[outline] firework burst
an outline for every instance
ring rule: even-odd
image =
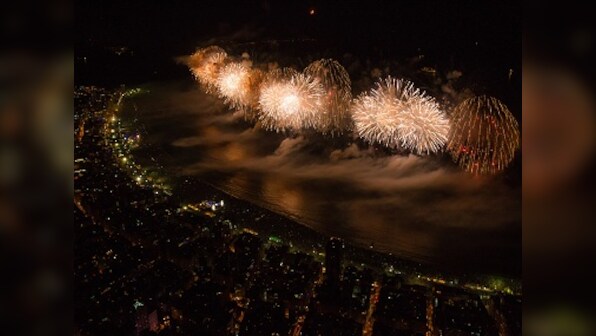
[[[219,73],[222,67],[224,66],[228,59],[227,53],[221,48],[217,46],[211,46],[199,50],[189,57],[188,65],[193,75],[204,87],[207,92],[214,92],[216,88],[216,84]]]
[[[402,146],[418,154],[427,154],[439,152],[444,146],[447,140],[450,127],[449,121],[436,102],[432,99],[426,100],[415,99],[409,102],[398,130],[398,134],[401,141]]]
[[[231,63],[224,66],[219,73],[216,80],[216,85],[220,97],[233,108],[244,109],[250,109],[256,102],[256,94],[262,75],[261,71],[252,69],[241,63]]]
[[[307,75],[290,70],[280,70],[270,74],[267,80],[261,87],[259,102],[259,106],[261,114],[260,120],[264,128],[271,129],[278,132],[288,130],[298,130],[304,128],[312,128],[317,124],[319,115],[324,106],[322,98],[325,96],[325,90],[318,80]]]
[[[517,122],[507,107],[495,97],[480,96],[467,99],[456,106],[452,114],[452,126],[447,147],[455,162],[465,170],[473,174],[495,174],[503,170],[513,159],[520,142],[519,127]]]
[[[343,66],[333,59],[322,59],[311,63],[304,71],[305,74],[319,80],[326,92],[325,96],[323,100],[324,108],[318,119],[318,124],[314,126],[321,132],[333,134],[340,133],[351,128],[350,105],[352,99],[351,88],[351,83],[349,75]]]
[[[378,143],[388,147],[396,148],[401,147],[418,154],[428,154],[440,151],[447,141],[449,130],[449,121],[434,99],[414,87],[412,82],[389,77],[377,83],[376,88],[359,96],[354,102],[352,109],[352,114],[356,130],[360,137],[371,143]]]

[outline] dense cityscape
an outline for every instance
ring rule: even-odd
[[[134,150],[142,145],[143,134],[135,124],[119,115],[122,104],[128,97],[144,93],[139,89],[108,90],[93,86],[78,86],[75,90],[75,190],[74,206],[75,226],[75,334],[80,335],[485,335],[521,335],[521,286],[517,282],[494,278],[482,280],[440,273],[422,265],[360,249],[334,237],[311,237],[288,223],[284,234],[272,234],[267,230],[279,217],[189,180],[175,182],[161,170],[158,159],[151,166],[139,163],[134,156]],[[175,193],[185,188],[194,188],[205,198],[197,203],[182,203]]]

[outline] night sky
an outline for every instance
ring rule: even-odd
[[[521,13],[518,3],[478,1],[439,2],[397,1],[359,1],[347,3],[343,1],[201,1],[193,2],[174,1],[164,2],[126,1],[108,1],[78,3],[76,10],[79,17],[75,43],[78,55],[89,54],[100,56],[98,49],[117,46],[125,46],[134,50],[137,57],[134,63],[106,72],[104,61],[99,61],[97,66],[77,66],[77,81],[102,80],[116,82],[144,81],[151,78],[155,69],[161,68],[160,74],[152,78],[179,76],[185,72],[181,67],[173,67],[171,57],[179,55],[187,55],[210,41],[231,41],[238,42],[295,39],[312,39],[330,53],[349,53],[372,59],[402,58],[422,53],[437,67],[462,69],[479,89],[499,96],[515,105],[520,101],[519,89],[509,90],[498,85],[498,76],[511,67],[520,84],[521,26]]]

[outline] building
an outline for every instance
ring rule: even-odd
[[[341,266],[342,262],[344,245],[344,241],[341,238],[331,237],[327,243],[326,248],[325,262],[326,274],[326,280],[329,285],[334,286],[339,286],[340,282],[340,277],[342,273],[342,268]]]

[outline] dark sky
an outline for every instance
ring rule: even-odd
[[[344,49],[359,48],[378,48],[405,51],[421,48],[428,51],[454,52],[470,48],[476,41],[497,53],[492,57],[509,58],[503,61],[517,60],[521,52],[521,14],[520,5],[501,1],[301,1],[256,0],[236,1],[167,1],[153,2],[136,0],[124,1],[107,0],[103,1],[89,1],[77,4],[77,22],[76,39],[79,44],[90,39],[98,43],[128,45],[139,49],[148,48],[181,53],[192,51],[198,41],[225,35],[244,29],[258,31],[261,38],[312,38],[329,42]],[[315,9],[315,15],[308,14],[311,9]]]
[[[76,7],[77,27],[75,35],[77,56],[76,81],[81,84],[135,84],[164,79],[182,78],[188,74],[184,66],[174,66],[173,57],[191,54],[198,47],[215,44],[224,46],[228,43],[259,42],[271,40],[308,39],[317,44],[312,49],[322,52],[325,57],[338,58],[348,52],[376,65],[385,60],[401,60],[423,54],[429,65],[444,72],[456,69],[463,71],[475,91],[500,97],[510,106],[514,114],[518,114],[517,106],[521,105],[521,6],[518,2],[496,1],[327,1],[260,0],[228,1],[215,0],[201,1],[173,1],[108,0],[79,2]],[[105,47],[125,46],[135,51],[134,59],[114,58],[105,51]],[[513,68],[515,85],[502,82],[503,73]],[[304,43],[296,46],[302,54]],[[81,62],[82,57],[87,57],[86,64]],[[284,51],[286,56],[292,56],[290,51]]]

